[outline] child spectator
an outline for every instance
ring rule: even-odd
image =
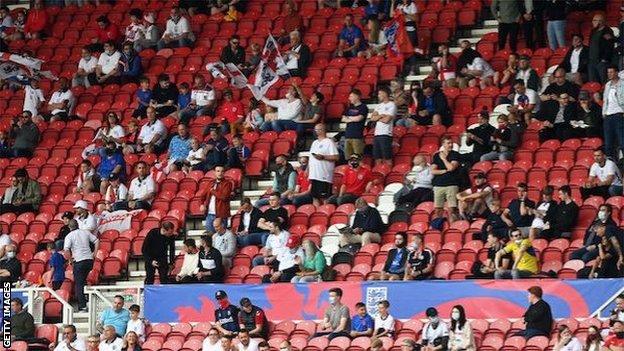
[[[246,132],[258,130],[264,121],[261,111],[259,107],[259,101],[254,98],[251,98],[248,108],[248,112],[246,113],[244,123],[243,121],[243,126]]]
[[[350,336],[353,338],[361,336],[369,337],[372,336],[374,329],[374,321],[372,317],[367,313],[366,305],[362,302],[358,302],[355,306],[357,313],[351,320],[351,329]]]
[[[178,111],[184,110],[190,103],[191,101],[191,94],[189,84],[184,82],[179,85],[179,93],[177,102],[178,106]]]
[[[34,122],[41,120],[39,116],[39,111],[42,107],[45,99],[42,89],[39,88],[39,82],[37,79],[33,79],[30,81],[30,85],[26,85],[24,88],[24,98],[23,111],[30,111]]]
[[[186,159],[185,165],[182,170],[186,173],[188,173],[192,170],[203,170],[203,162],[205,161],[206,157],[205,149],[201,146],[199,141],[195,138],[191,138],[190,141],[191,150],[189,150],[189,153]]]
[[[145,331],[146,321],[139,317],[140,311],[140,307],[141,306],[134,304],[129,307],[129,312],[130,318],[127,325],[126,333],[130,332],[134,332],[138,337],[141,343],[145,341]]]
[[[393,337],[394,333],[395,326],[395,322],[394,317],[390,315],[388,310],[390,305],[387,300],[383,300],[378,303],[378,314],[374,321],[375,329],[372,338],[377,339],[383,337]]]
[[[179,115],[180,123],[188,124],[190,120],[197,116],[206,115],[212,115],[212,110],[215,104],[215,92],[210,85],[205,83],[205,78],[200,74],[196,74],[193,79],[193,87],[191,91],[191,96],[190,101],[184,110],[180,111]]]
[[[49,264],[51,269],[52,283],[52,290],[59,290],[65,279],[65,259],[62,254],[58,252],[56,247],[54,243],[50,242],[46,246],[47,250],[52,254],[49,260]]]
[[[136,95],[136,100],[139,106],[135,110],[132,116],[136,118],[142,118],[146,117],[146,110],[149,105],[152,96],[152,92],[149,86],[149,79],[146,77],[141,77],[139,80],[140,85],[140,89],[137,90]]]
[[[138,145],[138,137],[140,132],[139,129],[138,122],[136,119],[132,119],[132,120],[128,122],[128,132],[126,135],[122,144],[122,149],[124,154],[132,154],[138,151],[137,147]]]

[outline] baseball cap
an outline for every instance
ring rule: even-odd
[[[62,215],[61,219],[62,218],[73,219],[74,215],[73,213],[69,211],[65,211]]]
[[[295,248],[301,245],[301,237],[297,235],[291,235],[288,240],[285,246],[291,249]]]
[[[16,170],[14,174],[14,177],[27,177],[27,172],[25,168],[20,168]]]
[[[241,299],[240,302],[241,307],[247,307],[251,305],[251,302],[249,298],[245,297]]]
[[[222,290],[218,290],[215,294],[215,298],[218,299],[222,299],[226,297],[227,297],[227,293],[226,292]]]
[[[438,316],[438,312],[435,308],[431,307],[428,307],[426,311],[426,316],[429,317],[433,317]]]
[[[588,100],[590,99],[590,95],[588,91],[584,90],[583,90],[579,92],[579,100]]]
[[[81,208],[86,210],[88,209],[88,205],[86,201],[82,200],[78,200],[73,207],[74,209]]]

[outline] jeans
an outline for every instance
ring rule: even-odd
[[[528,278],[534,275],[533,274],[533,273],[529,271],[514,269],[515,270],[510,270],[496,271],[494,274],[494,278],[497,279],[510,279],[508,278],[515,279]]]
[[[214,229],[213,223],[216,218],[216,216],[217,215],[208,213],[206,216],[205,223],[206,232],[207,231],[213,233],[215,232],[215,227]]]
[[[78,308],[86,308],[86,296],[84,293],[84,287],[86,284],[88,274],[92,270],[93,266],[93,259],[88,259],[77,262],[74,262],[73,273],[74,271],[74,279],[75,287],[74,294],[78,302]]]
[[[512,160],[513,158],[513,154],[511,151],[507,151],[503,152],[492,151],[481,156],[480,160],[483,161],[507,160]]]
[[[571,260],[575,259],[579,259],[586,263],[591,261],[595,259],[598,255],[598,250],[596,249],[590,251],[585,247],[583,247],[578,249],[571,253],[570,258]]]
[[[308,193],[306,194],[293,196],[292,200],[292,204],[298,207],[305,204],[312,204],[313,200],[311,195]]]
[[[601,62],[589,61],[588,68],[588,82],[598,82],[604,84],[607,80],[607,67],[609,63],[605,61]]]
[[[193,41],[190,40],[186,38],[183,38],[176,41],[171,41],[167,43],[163,40],[162,39],[158,41],[157,46],[158,50],[160,50],[164,48],[168,48],[187,47],[192,47]]]
[[[15,205],[11,204],[3,204],[1,205],[0,206],[0,214],[10,213],[14,213],[17,215],[24,213],[31,212],[36,212],[33,206],[30,204]]]
[[[619,114],[608,115],[604,117],[604,148],[606,155],[610,157],[615,160],[618,159],[618,148],[624,152],[624,114],[618,113]]]
[[[536,336],[548,336],[548,334],[543,331],[536,329],[528,329],[520,331],[514,335],[517,336],[521,336],[528,340]]]
[[[181,111],[180,112],[179,116],[180,120],[180,123],[184,124],[188,124],[190,120],[194,118],[195,117],[203,115],[206,109],[204,106],[197,106],[195,107],[187,107]]]
[[[565,38],[566,20],[558,20],[556,21],[547,21],[547,33],[549,44],[550,49],[554,51],[555,50],[560,47],[565,47]]]
[[[321,280],[319,275],[310,275],[308,276],[296,276],[292,278],[290,282],[293,283],[309,283],[322,281]]]
[[[290,120],[277,120],[271,122],[271,126],[273,131],[277,132],[281,132],[285,130],[297,130],[298,126],[298,123],[294,121]]]
[[[265,242],[269,235],[269,232],[259,232],[255,233],[250,233],[246,235],[242,235],[237,237],[237,244],[239,247],[252,246],[250,245],[260,246],[264,246]]]
[[[350,337],[350,333],[346,331],[341,331],[339,332],[319,332],[314,335],[314,337],[323,336],[327,336],[329,340],[332,340],[334,338],[340,337],[342,336],[346,337]]]
[[[514,22],[515,23],[499,23],[498,30],[499,34],[498,41],[498,50],[504,49],[507,41],[507,36],[509,36],[509,42],[511,50],[514,52],[517,50],[517,40],[518,36],[519,24]]]

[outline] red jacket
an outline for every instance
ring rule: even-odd
[[[45,11],[41,9],[41,10],[32,9],[28,13],[27,19],[24,28],[24,32],[32,34],[37,32],[41,32],[46,27],[47,21],[47,15]]]
[[[102,44],[108,41],[113,40],[111,41],[116,41],[119,39],[120,35],[119,30],[117,26],[111,23],[104,29],[98,27],[96,33],[98,40],[98,42]]]
[[[362,195],[365,191],[368,183],[373,180],[372,171],[369,169],[361,166],[354,170],[351,166],[347,168],[344,177],[345,193],[349,193],[358,196]]]
[[[230,211],[230,206],[231,194],[233,190],[233,185],[231,181],[226,179],[220,180],[222,181],[216,184],[216,179],[207,183],[206,188],[201,191],[200,194],[206,194],[206,200],[205,204],[207,211],[212,197],[213,195],[215,198],[216,216],[219,218],[228,218],[231,216]]]

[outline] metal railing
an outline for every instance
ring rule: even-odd
[[[28,312],[32,315],[35,320],[35,323],[39,324],[43,323],[44,308],[45,300],[43,296],[44,292],[49,294],[60,302],[62,306],[62,324],[73,324],[74,317],[73,319],[74,308],[69,302],[65,300],[55,291],[48,287],[28,287],[30,288],[16,289],[11,290],[14,293],[21,293],[27,295],[27,300],[26,307]]]
[[[603,312],[612,304],[619,295],[624,293],[624,280],[622,280],[623,285],[621,289],[620,289],[615,293],[597,309],[591,313],[590,317],[603,318],[607,318],[610,316],[603,316]]]
[[[144,303],[143,294],[143,285],[129,286],[123,286],[111,285],[109,286],[85,286],[85,292],[88,296],[89,330],[89,334],[91,335],[101,331],[97,328],[98,317],[102,314],[105,309],[112,307],[112,301],[115,295],[120,295],[124,297],[126,309],[129,305],[136,304],[140,306],[142,311]]]

